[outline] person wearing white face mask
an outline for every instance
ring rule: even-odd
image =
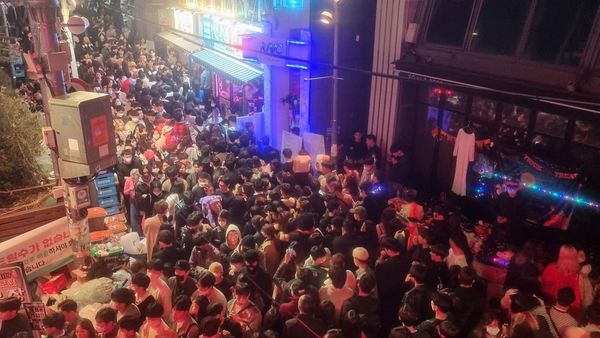
[[[503,325],[500,311],[490,310],[484,314],[478,326],[470,333],[469,338],[498,338],[507,337],[507,329],[505,325]]]
[[[127,148],[121,153],[121,158],[119,162],[116,167],[116,172],[118,180],[118,190],[121,194],[124,190],[125,182],[125,177],[130,176],[131,170],[136,168],[142,171],[143,165],[140,159],[136,157],[131,149]],[[122,196],[121,200],[124,202],[127,209],[129,215],[129,205],[130,201],[128,196]]]

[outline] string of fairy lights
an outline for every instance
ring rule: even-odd
[[[579,206],[584,206],[596,208],[600,208],[600,203],[577,195],[578,194],[572,194],[562,191],[553,190],[540,185],[521,182],[520,186],[556,199],[561,199]],[[476,199],[484,197],[488,186],[480,180],[474,189]],[[508,181],[510,177],[501,173],[495,172],[488,175],[481,175],[497,179]]]

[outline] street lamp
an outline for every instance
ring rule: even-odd
[[[320,15],[320,21],[328,25],[332,23],[334,19],[334,16],[332,12],[328,11],[322,11]]]
[[[332,105],[331,128],[331,157],[335,166],[337,166],[338,146],[337,148],[338,140],[338,79],[339,81],[338,72],[339,36],[339,9],[338,7],[341,0],[333,0],[333,12],[328,10],[322,11],[320,15],[320,21],[325,24],[329,25],[333,24],[334,29],[333,46],[332,78],[333,82],[332,93]]]

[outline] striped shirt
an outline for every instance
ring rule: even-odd
[[[549,310],[549,315],[555,327],[559,334],[567,327],[572,326],[578,326],[577,321],[566,311],[558,308],[555,306]]]

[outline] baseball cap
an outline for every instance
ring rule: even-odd
[[[182,270],[189,271],[191,268],[190,264],[188,261],[184,260],[178,260],[175,265],[174,268],[178,270]]]
[[[293,295],[301,296],[302,295],[306,293],[306,289],[303,281],[298,279],[292,282],[290,286],[290,289]]]

